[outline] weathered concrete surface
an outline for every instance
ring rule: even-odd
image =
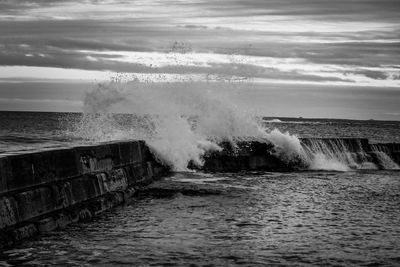
[[[165,180],[163,180],[155,182],[149,185],[144,187],[140,190],[139,195],[151,196],[158,197],[169,197],[178,194],[193,196],[206,195],[219,195],[224,193],[228,191],[228,189],[220,186],[218,187],[214,184],[199,184],[184,182]]]
[[[38,152],[29,154],[15,155],[0,158],[0,247],[11,244],[17,241],[35,234],[54,230],[73,222],[90,220],[94,216],[116,205],[123,203],[134,194],[136,188],[150,183],[168,172],[168,168],[156,161],[143,141],[126,142],[114,143]]]
[[[14,198],[12,197],[3,197],[1,198],[0,199],[0,229],[16,224],[19,220],[18,207],[16,202]]]
[[[168,168],[157,162],[146,145],[143,141],[111,143],[94,146],[85,146],[4,157],[0,157],[0,246],[10,245],[14,242],[41,232],[51,231],[73,222],[90,220],[94,216],[114,206],[125,202],[137,192],[139,187],[146,187],[146,193],[164,195],[177,193],[188,194],[221,194],[223,190],[201,186],[194,187],[183,184],[170,183],[148,185],[167,173]],[[241,142],[234,146],[226,142],[221,144],[223,150],[219,152],[213,152],[205,155],[205,163],[202,170],[213,172],[234,172],[247,170],[288,171],[303,167],[302,162],[295,159],[288,163],[277,157],[273,145],[260,142]],[[345,145],[348,151],[356,153],[361,151],[368,153],[384,152],[400,165],[400,144],[369,144],[368,139],[343,139],[341,144]],[[338,139],[330,139],[325,142],[334,146]],[[313,140],[302,139],[302,142],[312,142]],[[196,168],[192,163],[189,167]]]
[[[6,158],[1,158],[0,156],[0,194],[7,192],[8,190],[7,180],[9,176],[8,159]]]
[[[224,142],[219,145],[224,149],[222,151],[209,153],[204,157],[204,164],[201,169],[208,172],[234,172],[248,170],[282,171],[292,171],[296,169],[300,163],[296,161],[290,162],[286,162],[281,159],[275,154],[274,147],[272,144],[253,141],[249,141],[247,142],[240,142],[233,146],[229,142]],[[197,167],[192,164],[189,166],[195,170]]]

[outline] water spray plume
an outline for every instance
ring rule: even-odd
[[[276,129],[270,130],[256,113],[243,109],[236,105],[230,100],[231,88],[242,84],[235,79],[221,79],[217,77],[211,81],[210,75],[206,75],[204,81],[193,80],[184,76],[181,81],[171,81],[161,75],[155,80],[132,76],[120,75],[110,81],[99,84],[85,95],[82,119],[75,124],[73,133],[75,137],[96,142],[139,139],[145,140],[156,157],[176,171],[188,171],[187,167],[190,161],[200,166],[203,164],[203,156],[209,152],[221,150],[220,143],[227,140],[235,147],[236,142],[245,140],[273,143],[275,155],[285,162],[301,161],[304,165],[311,169],[323,169],[345,171],[355,166],[362,167],[358,159],[360,154],[356,160],[342,143],[326,144],[316,142],[307,144],[302,143],[298,137],[287,133],[283,133]],[[176,43],[170,53],[172,57],[177,53],[185,53],[190,51],[180,43]],[[388,166],[392,163],[384,163]]]
[[[234,105],[212,93],[208,88],[204,88],[205,84],[193,82],[167,83],[143,82],[137,79],[128,82],[114,80],[106,83],[100,84],[86,95],[84,102],[84,114],[81,120],[77,125],[75,133],[77,136],[99,142],[104,141],[119,140],[142,139],[146,141],[156,156],[162,161],[178,171],[186,170],[190,160],[199,165],[203,163],[202,156],[209,151],[220,150],[218,143],[224,140],[234,142],[243,138],[250,137],[262,139],[266,137],[265,129],[250,115],[243,113]]]

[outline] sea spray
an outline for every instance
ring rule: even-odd
[[[396,163],[393,160],[389,155],[390,155],[390,150],[386,147],[378,145],[372,144],[371,146],[372,152],[374,155],[379,166],[384,169],[399,170],[400,168],[400,166]]]
[[[265,135],[267,139],[274,144],[275,154],[281,159],[288,163],[294,160],[299,158],[303,159],[304,152],[299,139],[296,135],[292,135],[288,132],[282,133],[278,129],[274,129]]]
[[[368,146],[366,151],[361,139],[329,138],[322,139],[318,138],[309,138],[301,141],[306,161],[310,162],[309,169],[335,170],[342,171],[347,171],[353,169],[376,169],[380,168],[385,169],[395,169],[398,167],[386,153],[382,151],[375,150],[374,145]]]
[[[95,142],[107,141],[140,139],[145,140],[156,157],[176,171],[187,171],[189,161],[201,167],[205,153],[221,150],[220,143],[227,140],[234,148],[237,141],[255,141],[272,143],[274,147],[273,153],[287,164],[297,164],[300,168],[345,171],[355,168],[376,168],[366,153],[361,149],[357,152],[351,151],[344,143],[333,141],[326,143],[317,140],[307,143],[302,142],[296,135],[292,135],[287,132],[283,133],[276,129],[269,129],[265,123],[253,113],[242,109],[229,100],[229,96],[231,84],[226,82],[163,82],[143,81],[136,79],[129,81],[123,81],[116,79],[109,82],[99,84],[91,91],[87,93],[84,102],[84,113],[80,121],[75,122],[74,136]]]
[[[158,159],[169,165],[176,171],[186,171],[189,161],[199,165],[203,165],[203,155],[209,151],[221,150],[218,143],[222,141],[228,141],[234,144],[237,140],[256,139],[267,142],[266,130],[252,114],[239,109],[232,103],[226,100],[225,96],[215,92],[216,86],[220,89],[227,84],[184,82],[176,83],[140,81],[136,79],[130,81],[119,81],[115,80],[100,84],[90,92],[87,93],[84,102],[84,113],[81,120],[76,125],[74,134],[78,137],[99,142],[103,141],[135,139],[144,139]]]

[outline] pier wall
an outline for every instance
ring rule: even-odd
[[[296,169],[293,165],[283,161],[277,156],[274,153],[274,148],[272,144],[253,141],[246,141],[244,142],[240,142],[234,145],[228,142],[224,142],[219,144],[222,148],[222,150],[209,153],[204,157],[204,164],[200,169],[207,172],[227,172],[250,171],[255,170],[278,171],[290,171]],[[196,169],[196,166],[191,167]]]
[[[110,208],[125,202],[140,188],[147,185],[168,173],[169,169],[156,160],[144,141],[131,141],[44,151],[33,153],[6,156],[0,157],[0,247],[10,245],[19,240],[41,233],[64,227],[69,223],[89,220],[94,216]],[[270,171],[290,171],[298,169],[307,169],[301,159],[288,161],[283,160],[276,155],[274,146],[268,143],[252,141],[245,141],[234,145],[228,142],[221,143],[222,151],[208,153],[204,158],[204,164],[200,170],[208,172],[231,172],[259,170]],[[352,139],[301,139],[302,145],[324,144],[324,148],[330,150],[340,148],[346,150],[342,153],[352,153],[358,158],[359,153],[371,160],[380,168],[384,168],[384,164],[379,161],[379,153],[384,153],[400,166],[400,144],[370,144],[367,139]],[[193,164],[189,164],[189,168],[197,169]]]
[[[221,151],[216,151],[206,154],[204,158],[204,164],[200,169],[210,172],[228,172],[261,170],[268,171],[282,171],[282,172],[308,169],[307,163],[302,160],[301,157],[285,160],[278,156],[275,148],[272,144],[254,141],[244,141],[233,145],[228,142],[224,142],[219,145],[223,148]],[[356,161],[369,160],[381,169],[385,169],[382,159],[378,153],[383,153],[389,157],[394,163],[400,165],[400,144],[396,143],[389,143],[371,144],[368,139],[364,138],[302,138],[300,141],[303,147],[310,147],[316,149],[321,149],[317,152],[325,153],[328,155],[344,153],[352,154]],[[196,165],[191,167],[196,169]]]
[[[168,172],[168,168],[157,162],[143,141],[131,141],[79,147],[0,157],[0,247],[10,245],[19,240],[44,232],[63,227],[72,222],[89,220],[93,216],[114,206],[124,203],[139,187],[150,183]]]

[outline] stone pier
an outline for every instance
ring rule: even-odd
[[[131,141],[70,148],[45,151],[33,153],[0,157],[0,247],[11,245],[17,241],[44,232],[51,231],[57,228],[61,228],[72,222],[89,220],[95,215],[125,202],[140,187],[150,183],[168,172],[168,168],[157,162],[143,141]]]
[[[0,247],[9,246],[20,240],[41,233],[64,227],[72,222],[85,221],[89,220],[94,216],[117,205],[124,203],[140,189],[169,173],[169,168],[157,161],[144,141],[127,141],[44,151],[17,155],[0,156]],[[200,170],[208,172],[231,172],[260,170],[269,171],[290,171],[298,169],[308,169],[300,159],[288,162],[281,159],[276,155],[274,146],[269,143],[251,141],[241,142],[234,145],[228,142],[221,143],[222,151],[208,153],[204,159],[204,165]],[[315,142],[323,142],[328,149],[340,146],[345,149],[346,153],[361,153],[368,156],[378,167],[382,165],[377,159],[378,153],[383,153],[400,165],[400,144],[370,144],[367,139],[348,139],[301,139],[302,144],[306,145]],[[193,164],[189,164],[189,168],[197,169]]]

